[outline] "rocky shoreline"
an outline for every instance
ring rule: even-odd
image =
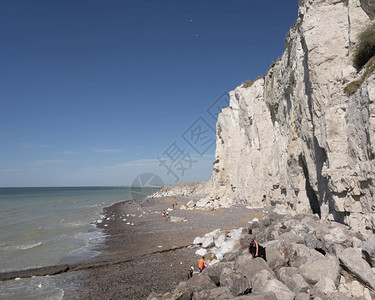
[[[107,236],[104,250],[107,261],[119,261],[116,263],[95,267],[85,272],[79,289],[65,294],[64,299],[145,299],[153,292],[161,295],[171,290],[187,278],[187,269],[191,266],[197,267],[199,255],[194,254],[200,247],[193,244],[194,239],[216,229],[228,230],[249,225],[248,221],[254,218],[261,219],[264,214],[260,211],[245,209],[241,206],[216,210],[184,209],[189,201],[198,200],[199,196],[180,196],[149,198],[142,201],[136,201],[116,204],[104,209],[105,216],[96,226],[103,228]],[[162,211],[169,209],[169,216],[165,221],[162,217]],[[177,203],[173,211],[172,203]]]
[[[191,194],[183,197],[173,196],[169,198],[162,194],[158,198],[151,197],[141,203],[124,204],[119,203],[106,209],[106,217],[100,225],[108,235],[106,251],[109,258],[133,258],[127,262],[91,270],[85,280],[82,290],[72,298],[76,299],[84,297],[93,299],[108,298],[162,300],[173,299],[307,299],[375,299],[375,237],[352,231],[345,225],[329,220],[323,221],[315,214],[293,215],[275,213],[272,208],[254,209],[241,205],[224,208],[213,209],[208,206],[200,206],[202,197]],[[266,248],[267,262],[260,258],[252,259],[247,250],[247,240],[251,236]],[[200,274],[196,272],[191,280],[187,281],[187,270],[192,264],[196,269],[198,258],[205,254],[210,266]],[[162,209],[170,210],[169,218],[164,221],[161,216]],[[172,203],[176,203],[175,210],[172,210]],[[153,253],[156,248],[160,253],[147,255]]]
[[[375,299],[375,236],[364,236],[360,233],[352,231],[346,226],[331,220],[322,221],[317,215],[309,214],[301,215],[277,214],[272,208],[252,209],[243,205],[214,209],[209,206],[200,206],[202,197],[197,195],[165,197],[162,193],[158,198],[152,197],[143,200],[115,204],[105,209],[105,217],[97,222],[97,226],[103,229],[107,237],[102,259],[98,261],[71,265],[64,265],[32,270],[24,270],[25,274],[1,274],[10,278],[71,272],[79,274],[78,280],[73,289],[65,291],[64,299],[146,299],[150,300],[183,299],[338,299]],[[255,238],[260,244],[266,248],[267,262],[260,258],[252,259],[247,250],[247,241],[249,237]],[[197,262],[201,255],[205,255],[210,266],[200,274],[197,272]],[[192,279],[187,282],[187,271],[190,266],[195,266],[195,273]],[[161,210],[169,210],[169,217],[163,221]]]
[[[149,295],[148,300],[187,299],[279,299],[301,300],[316,299],[374,299],[375,295],[375,235],[365,238],[362,234],[349,230],[347,226],[333,221],[322,222],[317,215],[310,214],[293,216],[277,214],[270,212],[260,221],[254,220],[242,233],[232,251],[226,253],[222,256],[221,261],[211,266],[187,282],[182,282],[174,289],[164,295],[153,293]],[[198,249],[210,253],[220,253],[223,232],[216,232],[199,240],[206,249]],[[261,258],[253,258],[249,255],[246,242],[249,237],[255,238],[260,244],[266,248],[267,262]]]

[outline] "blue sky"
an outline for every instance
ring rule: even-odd
[[[215,147],[215,115],[218,107],[225,106],[228,92],[245,81],[265,74],[270,64],[283,54],[286,34],[297,18],[298,1],[205,0],[195,1],[170,0],[76,1],[34,1],[2,0],[0,4],[0,114],[0,186],[66,186],[89,185],[130,185],[136,176],[145,172],[155,173],[166,183],[206,180],[211,176]]]

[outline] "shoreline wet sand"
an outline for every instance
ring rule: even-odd
[[[104,249],[108,260],[123,260],[124,262],[94,268],[87,271],[79,289],[65,295],[64,299],[146,299],[152,291],[163,294],[175,288],[178,283],[187,279],[187,270],[192,265],[196,270],[199,257],[195,253],[197,247],[191,246],[195,237],[203,235],[216,229],[228,230],[233,228],[246,227],[253,218],[262,218],[263,212],[247,209],[243,206],[208,211],[196,209],[190,210],[179,209],[192,198],[186,197],[167,197],[114,204],[104,210],[105,217],[98,227],[103,228],[107,236]],[[172,207],[172,202],[178,202],[176,209],[169,212],[169,217],[164,221],[162,217],[162,211]],[[177,223],[172,221],[178,219]]]

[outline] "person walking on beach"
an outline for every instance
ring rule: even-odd
[[[164,211],[163,209],[162,215],[163,221],[165,221],[166,215],[165,209]]]
[[[202,256],[198,263],[199,273],[201,273],[208,265],[205,261],[204,259],[206,258],[203,256]]]

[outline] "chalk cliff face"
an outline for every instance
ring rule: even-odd
[[[345,85],[361,76],[352,65],[352,57],[357,41],[358,33],[371,23],[375,13],[374,0],[299,0],[299,17],[287,36],[285,43],[286,49],[281,58],[271,65],[266,75],[250,83],[246,83],[230,92],[230,105],[222,111],[217,122],[217,147],[213,175],[210,181],[210,199],[220,199],[221,204],[246,203],[255,207],[270,205],[300,213],[315,212],[324,219],[331,218],[347,224],[356,230],[370,232],[375,229],[375,173],[374,155],[375,151],[375,73],[369,76],[354,95],[348,97],[344,92]]]

